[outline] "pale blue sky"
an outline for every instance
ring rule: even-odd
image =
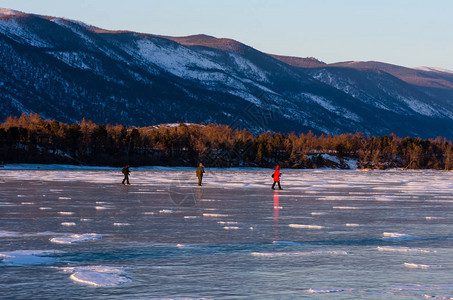
[[[375,60],[412,67],[421,66],[441,67],[453,70],[453,1],[449,0],[273,0],[232,0],[226,1],[204,0],[127,0],[0,0],[0,7],[10,8],[27,12],[76,19],[102,28],[127,30],[164,35],[181,36],[202,33],[215,36],[232,38],[249,45],[263,52],[304,57],[312,56],[329,63],[350,60]]]

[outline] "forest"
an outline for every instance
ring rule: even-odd
[[[233,129],[226,125],[208,124],[172,124],[144,127],[127,127],[122,125],[98,124],[85,120],[77,123],[67,124],[52,120],[46,120],[37,114],[23,114],[19,117],[8,117],[0,126],[0,163],[23,163],[93,165],[104,166],[123,166],[127,164],[134,166],[196,166],[200,162],[209,167],[273,167],[277,164],[284,168],[349,168],[347,161],[357,162],[357,168],[384,169],[392,168],[415,169],[432,169],[453,170],[453,143],[441,137],[427,140],[416,137],[399,137],[393,134],[382,136],[366,136],[361,133],[354,133],[335,135],[314,135],[311,131],[303,134],[286,134],[267,132],[256,135],[244,129]]]

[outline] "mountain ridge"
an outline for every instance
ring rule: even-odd
[[[267,54],[235,40],[199,34],[185,37],[169,37],[129,31],[110,31],[68,19],[27,14],[0,15],[0,91],[0,119],[26,112],[36,112],[44,117],[69,122],[79,121],[84,118],[100,123],[118,123],[141,126],[178,122],[227,124],[237,128],[245,128],[257,133],[265,131],[284,132],[306,132],[310,130],[316,133],[334,134],[352,132],[377,135],[390,134],[430,137],[441,136],[452,138],[453,132],[453,106],[450,100],[453,92],[449,76],[411,69],[406,78],[398,66],[387,69],[386,63],[375,68],[363,64],[352,66],[346,63],[326,64],[313,58],[293,58],[289,60],[282,56]],[[313,67],[302,67],[304,62]]]

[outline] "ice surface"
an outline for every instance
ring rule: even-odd
[[[451,172],[398,170],[375,171],[313,170],[282,170],[283,191],[270,191],[272,169],[206,169],[203,187],[198,187],[194,168],[131,168],[131,186],[121,186],[122,175],[119,168],[59,169],[55,166],[23,170],[8,168],[0,170],[1,185],[0,200],[0,299],[27,299],[31,295],[39,295],[44,299],[53,299],[64,293],[69,298],[100,299],[148,299],[192,297],[227,299],[240,295],[248,299],[296,299],[306,297],[334,297],[346,299],[422,299],[427,295],[440,298],[452,294],[451,276],[453,201]],[[60,252],[13,253],[31,249],[64,250]],[[98,267],[119,268],[121,275],[111,270],[102,271]],[[65,275],[54,270],[62,267],[70,267]],[[61,223],[77,224],[68,227]],[[97,210],[96,206],[110,209]],[[97,285],[103,288],[88,288]]]

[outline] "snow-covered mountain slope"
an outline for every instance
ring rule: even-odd
[[[453,136],[453,110],[449,101],[437,101],[435,97],[384,71],[363,70],[327,65],[313,59],[304,60],[293,58],[286,60],[282,57],[269,55],[230,39],[220,39],[204,35],[184,37],[167,37],[124,31],[118,32],[105,30],[67,19],[25,14],[0,10],[0,119],[26,112],[36,112],[44,117],[69,122],[79,121],[84,118],[100,123],[106,122],[145,126],[161,123],[186,122],[194,123],[209,122],[221,123],[258,132],[267,131],[294,132],[339,133],[360,131],[366,134],[380,134],[419,135],[424,137]],[[309,63],[318,68],[303,68],[292,66],[290,62]]]

